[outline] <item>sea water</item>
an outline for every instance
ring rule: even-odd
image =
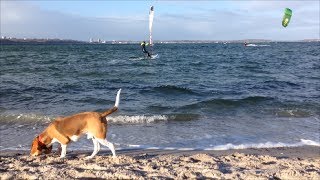
[[[160,56],[156,59],[146,59],[142,53],[138,44],[113,45],[109,44],[59,45],[1,45],[0,64],[0,133],[1,137],[0,150],[28,150],[34,137],[45,129],[47,125],[57,117],[62,117],[85,111],[102,111],[113,107],[117,90],[122,89],[119,111],[107,117],[109,122],[107,139],[115,144],[117,149],[124,148],[193,149],[228,149],[237,148],[297,146],[308,144],[319,146],[320,140],[320,59],[320,43],[267,43],[249,47],[237,43],[223,44],[155,44],[154,51]],[[92,141],[82,138],[79,142],[70,144],[70,149],[89,150],[93,148]],[[143,57],[133,59],[130,57]]]

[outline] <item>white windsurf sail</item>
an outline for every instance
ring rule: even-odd
[[[152,6],[150,7],[149,16],[149,31],[150,35],[149,38],[149,42],[150,46],[153,46],[152,35],[152,30],[154,15],[154,7]]]

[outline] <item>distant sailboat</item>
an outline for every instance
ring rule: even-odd
[[[158,57],[158,54],[153,54],[153,44],[154,46],[152,36],[152,31],[154,16],[154,7],[152,6],[150,7],[149,16],[149,34],[150,32],[149,37],[149,42],[151,50],[151,58],[153,59]]]

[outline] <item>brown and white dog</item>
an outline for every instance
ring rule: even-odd
[[[117,111],[119,105],[121,88],[117,93],[115,105],[114,107],[106,111],[101,113],[97,112],[85,112],[62,118],[59,118],[54,121],[39,135],[33,140],[30,155],[35,156],[40,155],[43,151],[47,154],[51,152],[52,148],[52,144],[56,142],[60,143],[62,149],[60,158],[64,158],[66,155],[66,149],[68,144],[72,141],[77,141],[83,133],[88,135],[88,139],[92,139],[94,146],[94,150],[92,154],[85,158],[89,159],[92,158],[97,154],[100,149],[100,144],[107,146],[111,151],[114,157],[116,156],[115,152],[114,145],[106,140],[107,127],[107,123],[106,116],[116,111]]]

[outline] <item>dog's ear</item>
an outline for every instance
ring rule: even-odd
[[[33,139],[32,143],[32,147],[36,142],[37,144],[37,142],[39,138],[39,136],[37,136]]]
[[[39,149],[39,138],[37,135],[37,138],[36,136],[32,142],[31,148],[30,155],[38,155],[40,153],[38,147]]]

